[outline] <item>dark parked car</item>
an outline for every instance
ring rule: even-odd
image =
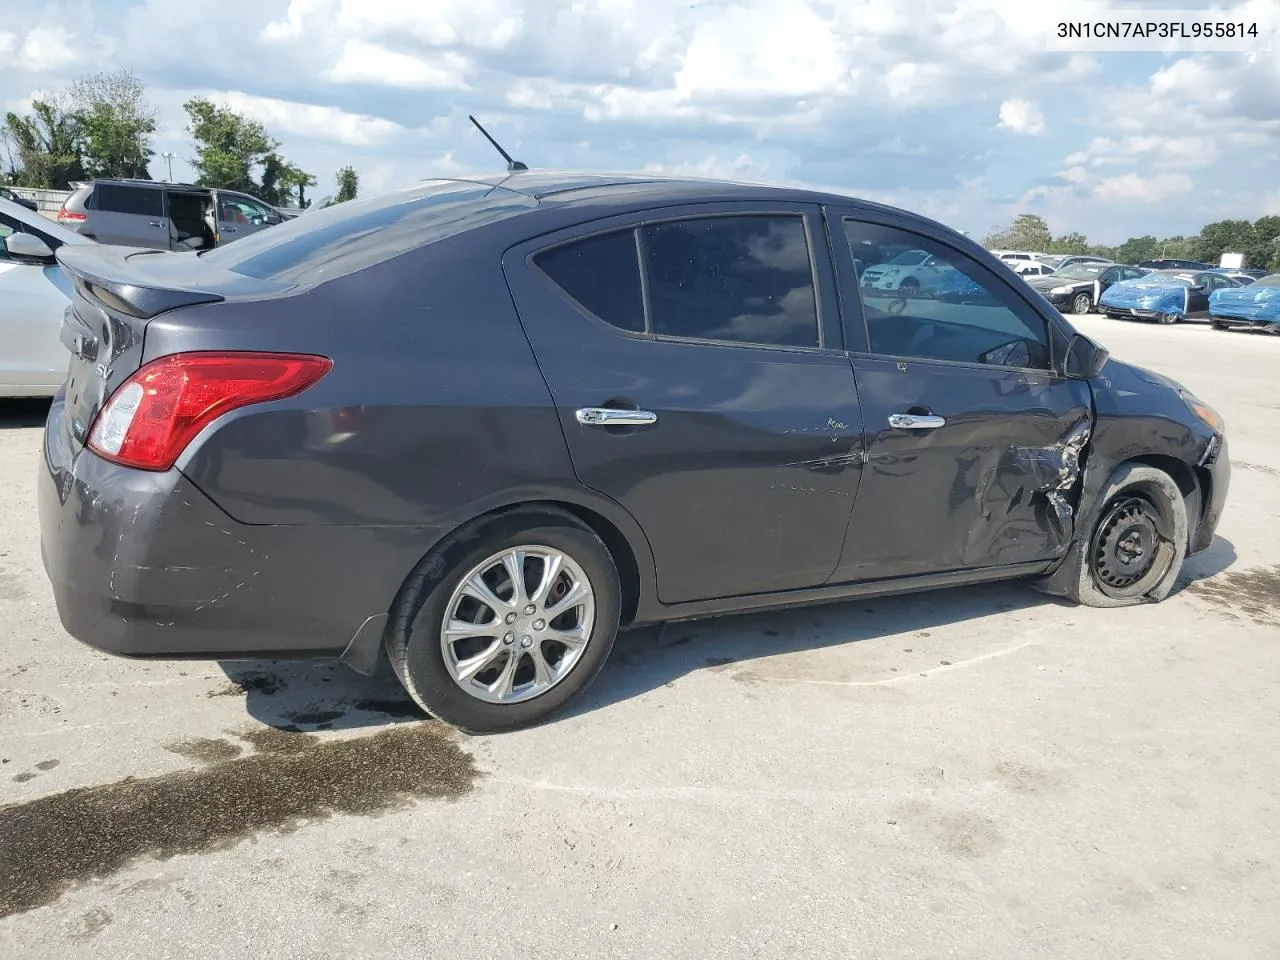
[[[1136,279],[1146,274],[1145,269],[1103,262],[1079,261],[1059,268],[1056,273],[1042,277],[1027,278],[1026,282],[1059,310],[1076,314],[1086,314],[1092,311],[1102,293],[1115,283],[1125,280]]]
[[[424,709],[469,731],[496,731],[540,720],[584,690],[604,665],[620,626],[1020,577],[1090,606],[1120,606],[1164,599],[1188,556],[1211,543],[1227,495],[1229,467],[1222,420],[1174,381],[1110,358],[975,242],[926,218],[833,194],[717,182],[523,173],[437,182],[335,205],[199,256],[95,246],[58,251],[77,291],[61,337],[71,350],[68,380],[49,410],[38,490],[43,556],[63,624],[74,637],[106,651],[137,657],[329,656],[369,672],[385,652],[408,692]],[[925,249],[987,292],[985,301],[951,303],[860,286],[853,249]]]
[[[1159,258],[1137,263],[1136,266],[1146,268],[1153,271],[1176,270],[1206,271],[1214,269],[1211,265],[1197,261],[1185,259],[1173,259]]]
[[[1115,283],[1098,298],[1099,311],[1114,319],[1154,319],[1163,324],[1171,324],[1188,319],[1209,317],[1209,297],[1215,290],[1236,288],[1242,285],[1241,281],[1213,271],[1162,270],[1150,272],[1138,278]]]
[[[38,204],[34,201],[25,197],[20,196],[8,187],[0,186],[0,198],[8,200],[34,212],[38,212]]]

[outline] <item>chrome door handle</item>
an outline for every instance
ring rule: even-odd
[[[575,416],[579,424],[586,425],[613,426],[638,426],[654,424],[658,419],[657,415],[649,411],[606,408],[581,408],[576,411]]]
[[[156,228],[163,228],[164,224],[160,222],[151,221],[153,222],[149,222],[149,226]]]
[[[944,418],[932,415],[898,414],[891,414],[888,419],[889,425],[896,429],[925,430],[938,428],[944,426],[946,422]]]
[[[238,229],[234,227],[221,227],[220,230],[221,233],[234,233],[238,232]]]

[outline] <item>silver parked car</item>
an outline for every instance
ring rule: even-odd
[[[146,180],[101,179],[78,185],[59,213],[57,221],[73,231],[105,243],[168,250],[201,250],[223,245],[286,220],[280,211],[244,193],[229,190]]]
[[[55,261],[55,250],[64,244],[90,244],[94,241],[66,229],[40,215],[0,197],[0,345],[0,398],[25,397],[52,397],[66,377],[69,355],[60,338],[60,328],[72,291],[71,282]]]

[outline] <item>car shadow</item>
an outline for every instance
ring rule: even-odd
[[[51,401],[47,399],[0,399],[0,429],[26,429],[43,427],[48,417]]]
[[[210,696],[244,696],[246,713],[261,723],[290,732],[306,732],[376,727],[406,720],[423,720],[427,717],[406,694],[386,659],[381,658],[374,676],[365,676],[334,660],[254,660],[220,661],[219,666],[228,677],[228,684]]]
[[[927,634],[941,627],[1052,604],[1071,609],[1071,602],[1037,592],[1024,582],[1005,582],[926,591],[914,594],[807,605],[785,610],[741,614],[636,628],[621,632],[604,670],[584,695],[549,721],[580,715],[640,696],[692,673],[785,654],[842,646],[889,635]],[[357,729],[427,719],[404,691],[384,656],[373,676],[364,676],[333,660],[256,660],[219,662],[229,684],[211,695],[244,696],[246,713],[261,723],[290,732]],[[1222,572],[1233,564],[1237,556],[1232,543],[1218,536],[1207,550],[1187,560],[1175,591]],[[912,646],[938,645],[939,657],[946,658],[946,646],[923,635]]]

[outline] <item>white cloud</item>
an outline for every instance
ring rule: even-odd
[[[73,48],[71,35],[63,26],[39,26],[29,32],[22,43],[18,61],[26,68],[38,72],[58,70],[77,60],[77,53]]]
[[[1046,126],[1043,112],[1039,106],[1027,100],[1015,98],[1004,100],[999,108],[999,126],[1019,134],[1032,135],[1044,132]]]
[[[5,31],[0,31],[0,56],[8,57],[17,46],[17,37],[13,33]]]
[[[349,113],[335,107],[310,104],[252,95],[236,91],[207,94],[213,101],[260,122],[271,132],[335,141],[354,146],[369,146],[383,143],[406,132],[400,125],[384,119],[371,116]]]
[[[1159,174],[1145,178],[1135,173],[1127,173],[1118,176],[1102,179],[1093,185],[1090,192],[1094,198],[1107,202],[1139,204],[1154,204],[1175,196],[1190,193],[1194,188],[1194,183],[1188,175],[1180,173]]]
[[[366,41],[349,40],[344,44],[340,61],[324,76],[335,83],[367,83],[415,89],[467,89],[466,74],[469,69],[467,58],[453,52],[444,52],[428,58],[400,53]]]

